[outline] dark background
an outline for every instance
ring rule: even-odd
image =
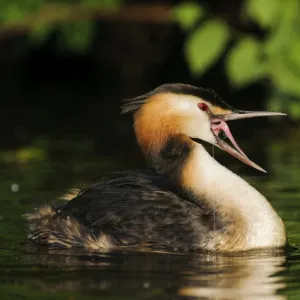
[[[133,18],[114,20],[95,19],[91,45],[86,52],[78,54],[60,46],[60,30],[54,28],[46,40],[38,44],[31,43],[26,32],[9,32],[2,36],[0,51],[0,79],[1,103],[0,118],[1,134],[0,139],[1,147],[10,149],[30,144],[39,138],[62,139],[67,136],[79,136],[95,140],[95,146],[102,148],[117,143],[126,144],[131,125],[129,117],[119,117],[119,107],[122,99],[139,95],[167,82],[183,82],[214,89],[227,102],[242,109],[263,109],[265,88],[260,82],[241,90],[233,90],[229,85],[223,68],[222,59],[200,78],[191,75],[184,56],[183,47],[187,34],[181,30],[177,24],[165,21],[151,21],[145,14],[145,21]],[[243,1],[232,0],[230,1],[200,1],[209,7],[212,12],[226,17],[229,22],[235,22],[238,26],[242,26],[235,17],[239,12],[239,6]],[[180,1],[144,1],[149,5],[171,5]],[[246,29],[259,34],[259,29],[254,27]]]

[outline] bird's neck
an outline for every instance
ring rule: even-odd
[[[183,188],[192,194],[192,201],[201,206],[205,207],[209,211],[213,211],[217,219],[227,221],[232,225],[229,234],[232,234],[232,240],[235,244],[236,250],[242,250],[263,247],[278,247],[283,246],[286,242],[286,235],[284,226],[282,221],[265,197],[244,180],[214,160],[201,144],[195,144],[184,164],[179,175],[179,181]]]

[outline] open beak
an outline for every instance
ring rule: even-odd
[[[265,170],[250,160],[240,148],[234,139],[226,122],[227,121],[242,119],[258,117],[275,116],[284,116],[287,114],[275,112],[265,112],[243,111],[239,110],[229,114],[223,115],[218,115],[212,116],[211,121],[210,119],[211,125],[211,129],[216,139],[216,146],[232,155],[233,156],[252,167],[263,172],[267,173]],[[234,148],[229,145],[219,137],[220,132],[223,132],[226,136],[231,142],[235,148]]]

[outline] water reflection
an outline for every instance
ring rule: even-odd
[[[221,255],[200,253],[186,255],[186,254],[138,252],[132,252],[89,253],[74,251],[44,251],[35,249],[35,255],[29,255],[27,263],[34,265],[40,265],[55,271],[56,276],[49,281],[36,278],[32,278],[35,285],[45,291],[69,291],[81,293],[90,293],[99,292],[99,295],[106,294],[118,296],[133,296],[146,297],[153,296],[157,299],[163,298],[167,295],[173,299],[177,297],[190,297],[197,299],[287,299],[283,296],[278,294],[279,290],[285,288],[284,278],[280,274],[285,270],[286,254],[282,251],[258,251],[247,254],[233,255]],[[74,272],[80,270],[83,276],[74,276]],[[57,273],[57,269],[63,268],[64,274]],[[65,280],[66,272],[70,273]]]
[[[41,249],[23,247],[26,242],[25,226],[21,216],[33,208],[57,198],[67,188],[75,186],[83,181],[98,177],[99,173],[135,167],[135,160],[97,155],[91,155],[87,150],[81,154],[70,156],[81,147],[80,143],[78,147],[66,147],[67,151],[58,150],[59,157],[49,156],[35,163],[4,165],[0,171],[0,280],[0,291],[1,299],[102,299],[175,299],[179,298],[210,299],[299,299],[300,257],[299,249],[288,255],[280,251],[272,252],[257,252],[245,255],[220,256],[202,253],[186,254],[131,252],[90,253],[75,251],[49,251]],[[257,162],[264,157],[268,158],[268,164],[263,164],[269,171],[268,176],[256,176],[246,178],[267,197],[286,224],[290,244],[298,248],[300,244],[300,217],[299,157],[300,145],[299,141],[300,132],[293,131],[293,135],[277,138],[267,144],[263,133],[261,137],[267,155],[261,155],[261,148],[252,146],[257,144],[250,140],[245,148],[250,157]],[[245,174],[243,166],[239,163],[218,151],[217,159],[239,174]],[[13,183],[18,183],[18,192],[12,189]]]
[[[251,298],[260,299],[286,299],[286,297],[277,294],[278,290],[285,288],[284,278],[277,274],[285,269],[283,265],[286,259],[284,255],[278,255],[266,257],[262,256],[260,254],[249,257],[230,257],[226,259],[222,259],[221,263],[217,265],[221,274],[214,274],[207,285],[202,283],[207,283],[201,275],[195,276],[194,283],[189,283],[189,285],[180,289],[179,294],[186,296],[192,296],[196,299],[210,298],[219,299],[247,299]],[[223,273],[226,269],[231,271]]]

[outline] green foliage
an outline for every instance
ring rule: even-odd
[[[216,20],[207,21],[200,27],[195,30],[189,37],[186,44],[185,51],[188,62],[192,71],[196,74],[200,75],[204,71],[210,67],[214,61],[218,58],[225,48],[229,38],[229,32],[227,27],[225,23],[220,22]]]
[[[267,71],[266,64],[262,62],[260,56],[262,45],[256,40],[250,37],[246,37],[246,38],[239,40],[236,44],[231,50],[227,57],[226,65],[227,69],[227,73],[232,83],[236,86],[243,86],[254,81],[255,80],[259,79],[265,75]]]
[[[262,27],[264,28],[273,27],[275,24],[274,19],[275,21],[278,16],[280,11],[279,10],[281,5],[280,0],[250,0],[246,2],[246,11],[248,16]]]
[[[289,105],[285,105],[285,110],[290,109],[291,117],[300,118],[300,80],[300,33],[298,29],[300,25],[300,0],[294,0],[281,1],[277,0],[245,0],[241,12],[241,17],[246,16],[243,21],[255,23],[264,31],[264,39],[249,32],[242,32],[237,28],[231,26],[217,16],[211,16],[203,7],[202,11],[207,15],[201,15],[201,19],[209,17],[209,21],[204,22],[196,27],[190,27],[189,36],[186,42],[186,56],[191,72],[196,76],[202,75],[226,53],[224,59],[227,76],[233,87],[242,88],[263,78],[270,91],[270,102],[275,102],[269,107],[283,107],[282,103],[289,100]],[[187,11],[183,18],[176,18],[183,30],[187,30]],[[197,24],[193,14],[191,18],[193,24]],[[223,25],[215,26],[208,24],[216,24],[216,22]],[[228,39],[232,45],[228,50]],[[177,10],[185,6],[181,3]]]
[[[205,13],[203,8],[199,4],[191,2],[185,2],[176,6],[172,13],[172,18],[181,24],[181,27],[186,30],[193,28],[196,23],[203,17]]]
[[[273,82],[276,86],[278,88],[283,92],[294,96],[299,96],[300,94],[300,87],[299,83],[300,75],[293,71],[293,66],[289,65],[288,62],[282,59],[278,59],[277,61],[274,61],[270,75],[273,81]]]
[[[4,25],[8,25],[12,24],[17,23],[24,20],[25,17],[31,13],[34,13],[38,11],[40,7],[44,4],[45,0],[27,0],[21,1],[13,0],[11,1],[7,0],[3,0],[0,2],[1,4],[0,17],[0,22]]]
[[[82,52],[87,50],[89,46],[93,27],[91,19],[94,12],[98,10],[107,9],[115,9],[125,0],[0,0],[1,7],[0,14],[0,28],[3,30],[16,27],[29,29],[29,36],[32,42],[36,43],[40,43],[44,41],[54,29],[58,29],[60,36],[59,50],[66,49],[71,49],[77,52]]]

